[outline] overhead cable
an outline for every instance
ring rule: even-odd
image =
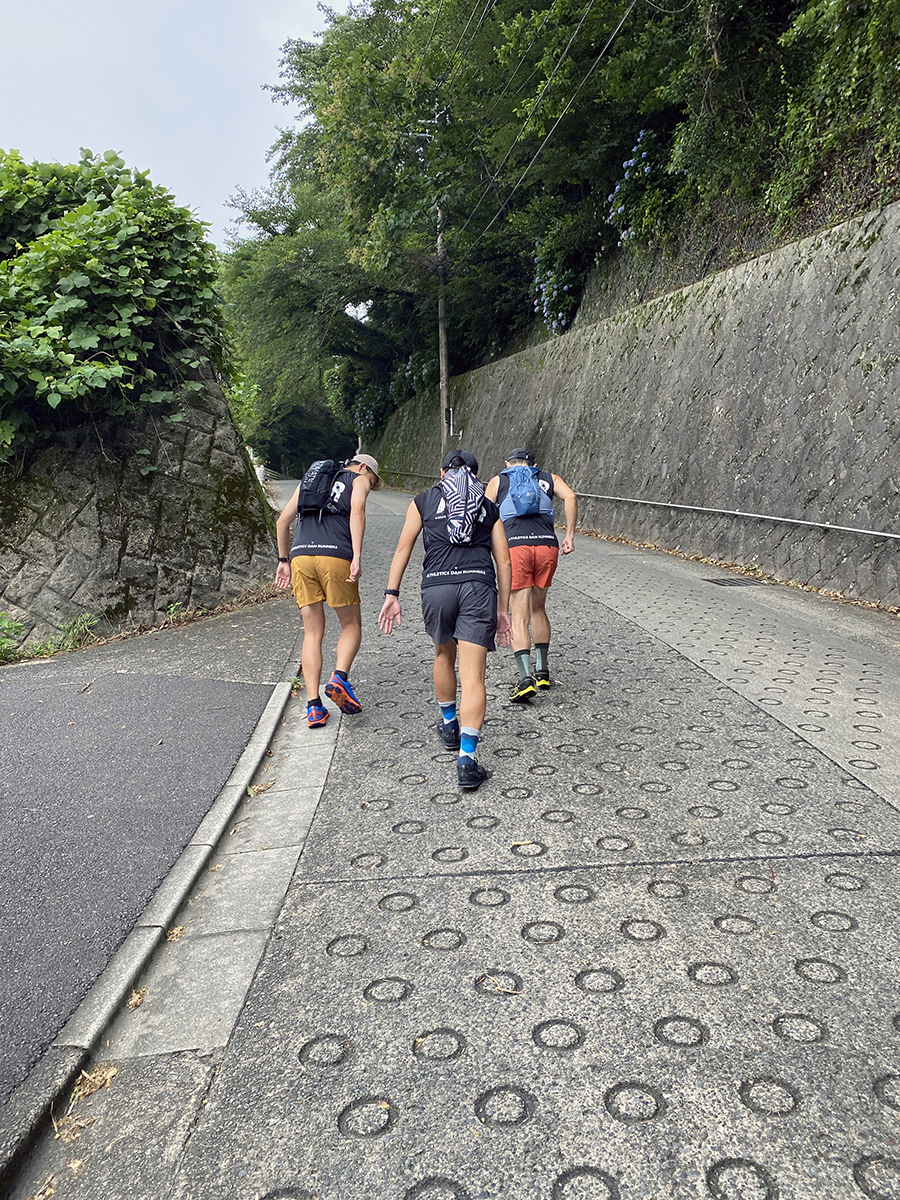
[[[632,0],[629,7],[573,94],[569,101],[541,143],[538,149],[516,182],[497,212],[467,252],[468,257],[508,206],[509,202],[544,149],[575,100],[580,91],[593,73],[608,50],[620,30],[637,3],[637,0]],[[462,231],[467,227],[478,208],[477,204]]]
[[[596,0],[590,0],[581,20],[573,33],[549,77],[545,82],[526,120],[503,159],[482,193],[460,232],[463,233],[474,217],[488,193],[496,183],[502,170],[518,143],[524,135],[545,94],[560,68],[577,36],[580,32]],[[637,0],[633,0],[632,9]]]
[[[491,109],[480,124],[473,137],[477,137],[480,132],[488,123],[511,85],[513,80],[522,66],[549,18],[552,9],[548,8],[545,13],[544,18],[540,28],[536,30],[530,42],[504,86]],[[527,84],[537,68],[535,67],[524,82]]]
[[[456,55],[480,4],[481,0],[477,0],[466,24],[450,57],[450,62],[444,73],[434,86],[438,88],[444,86],[455,67]],[[486,0],[484,10],[475,31],[480,28],[494,0]],[[471,39],[467,46],[471,44]]]
[[[444,0],[440,0],[432,27],[424,49],[420,58],[420,62],[410,87],[410,92],[413,91],[424,66],[428,50],[432,41],[443,6]]]

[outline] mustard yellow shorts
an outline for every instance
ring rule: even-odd
[[[324,600],[330,607],[337,608],[361,604],[358,583],[348,581],[351,564],[349,560],[326,556],[303,556],[295,556],[291,561],[291,577],[293,594],[299,609]]]

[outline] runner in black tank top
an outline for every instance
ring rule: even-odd
[[[422,608],[426,629],[435,645],[433,680],[442,715],[436,729],[446,750],[458,750],[457,778],[460,788],[474,791],[488,776],[475,757],[485,712],[486,701],[484,680],[487,653],[494,648],[494,637],[503,647],[510,644],[511,626],[508,611],[510,576],[509,552],[498,507],[484,496],[484,488],[477,479],[477,460],[465,451],[447,454],[442,465],[441,484],[421,492],[410,505],[393,560],[378,625],[388,634],[401,625],[400,585],[413,548],[422,531],[425,551],[422,584]],[[457,686],[461,698],[457,716]]]
[[[300,661],[307,695],[307,720],[310,727],[325,725],[329,714],[319,695],[326,603],[336,612],[341,628],[336,650],[336,668],[324,687],[325,694],[346,714],[358,714],[362,709],[348,676],[361,642],[360,598],[358,584],[362,543],[365,527],[365,510],[369,491],[381,487],[376,459],[361,453],[333,476],[326,509],[313,511],[303,507],[303,485],[298,486],[276,523],[279,556],[275,582],[277,588],[292,588],[302,618],[304,634]],[[325,463],[316,463],[310,471],[327,481]],[[291,527],[296,520],[296,530],[291,541]],[[307,486],[315,492],[314,483],[307,479]]]
[[[508,696],[512,702],[529,701],[537,691],[551,686],[548,663],[551,629],[546,610],[546,597],[557,565],[559,545],[554,528],[553,498],[560,497],[565,505],[566,533],[561,549],[563,556],[572,552],[577,518],[577,498],[575,492],[558,476],[536,468],[534,455],[524,447],[510,451],[504,471],[489,481],[485,494],[498,503],[509,543],[512,567],[511,615],[513,630],[512,642],[519,678]],[[531,667],[532,637],[535,650],[535,667]],[[535,493],[530,504],[528,496],[531,489]],[[531,511],[518,511],[526,504]]]

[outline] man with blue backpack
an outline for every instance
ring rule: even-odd
[[[325,687],[325,694],[346,714],[358,714],[362,708],[349,679],[349,670],[361,644],[361,614],[358,582],[361,572],[360,558],[366,519],[366,504],[370,490],[381,488],[377,461],[369,455],[359,454],[342,466],[329,459],[313,462],[277,520],[278,563],[275,584],[280,589],[292,588],[302,619],[304,636],[301,653],[301,667],[307,695],[307,720],[309,727],[324,726],[329,714],[319,694],[322,665],[322,647],[325,629],[325,604],[334,609],[341,627],[336,649],[336,668]],[[291,525],[297,524],[291,540]]]
[[[556,496],[564,501],[566,532],[561,548],[564,556],[572,552],[577,515],[576,493],[559,476],[537,468],[533,454],[526,447],[510,451],[505,469],[487,483],[486,496],[498,504],[509,546],[512,568],[510,611],[512,622],[512,641],[519,677],[508,698],[515,703],[529,701],[539,690],[551,687],[548,662],[551,628],[546,611],[546,597],[557,566],[560,546],[555,532],[553,500]],[[532,637],[534,642],[535,664],[532,671],[531,656]]]

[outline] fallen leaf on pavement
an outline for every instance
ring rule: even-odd
[[[46,1200],[55,1195],[55,1188],[52,1186],[54,1177],[51,1175],[40,1189],[27,1198],[30,1200]]]
[[[138,990],[133,990],[127,1004],[130,1011],[134,1011],[142,1005],[147,995],[148,989],[146,986]]]
[[[69,1109],[87,1097],[111,1085],[112,1080],[118,1073],[118,1068],[109,1064],[101,1064],[92,1072],[82,1071],[74,1087]]]
[[[506,987],[493,977],[489,975],[485,975],[479,978],[478,983],[490,982],[498,992],[512,995],[521,993],[516,989]]]
[[[67,1115],[58,1122],[53,1118],[55,1132],[54,1139],[61,1139],[67,1144],[71,1144],[78,1140],[84,1130],[96,1122],[97,1117],[81,1120]]]

